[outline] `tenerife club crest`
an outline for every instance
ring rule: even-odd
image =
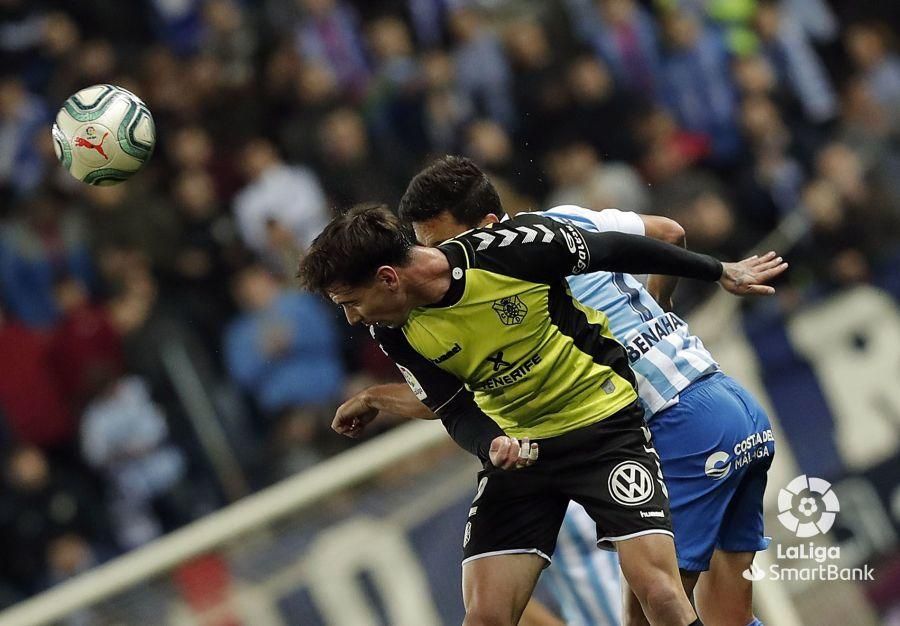
[[[492,308],[498,315],[502,323],[508,326],[521,324],[526,316],[528,309],[526,305],[519,296],[513,296],[494,301]]]

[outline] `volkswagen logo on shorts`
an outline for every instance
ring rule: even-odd
[[[611,473],[608,480],[608,486],[611,496],[618,502],[624,505],[633,506],[644,504],[652,498],[655,489],[652,476],[648,470],[634,461],[626,461],[618,464]]]

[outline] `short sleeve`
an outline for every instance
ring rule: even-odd
[[[595,222],[600,232],[607,232],[612,231],[641,236],[645,235],[645,228],[644,223],[638,213],[609,208],[595,213],[597,217]]]
[[[579,227],[600,232],[619,232],[641,236],[645,235],[644,223],[638,213],[611,208],[596,211],[573,205],[560,205],[543,212],[547,216],[552,218],[570,221]]]

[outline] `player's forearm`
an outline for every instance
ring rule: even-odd
[[[677,286],[679,278],[677,276],[661,274],[653,274],[648,278],[647,287],[649,292],[657,302],[664,307],[667,308],[671,305],[672,297]],[[686,248],[686,241],[683,236],[679,242],[670,242],[675,245]]]
[[[395,383],[375,386],[368,389],[363,393],[363,399],[366,405],[379,411],[408,418],[430,420],[438,417],[420,401],[406,383]]]
[[[650,238],[614,232],[596,233],[582,231],[589,253],[585,272],[610,271],[637,274],[664,274],[715,282],[721,278],[723,270],[722,263],[710,256],[692,252],[677,246]]]
[[[476,405],[469,392],[463,391],[440,410],[440,418],[446,430],[457,444],[465,450],[475,455],[484,462],[489,459],[491,443],[496,437],[506,435],[501,428]]]
[[[672,301],[672,297],[677,286],[678,277],[658,274],[653,274],[647,280],[647,290],[656,302],[666,310],[670,308]]]
[[[645,236],[681,247],[686,248],[686,234],[684,228],[676,221],[666,217],[654,215],[640,215],[639,219],[643,222]],[[679,277],[669,275],[653,274],[648,278],[647,290],[660,305],[667,309],[671,307],[671,302]]]

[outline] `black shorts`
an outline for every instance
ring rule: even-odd
[[[668,497],[659,460],[643,418],[643,410],[636,403],[597,423],[560,436],[539,441],[539,460],[531,467],[513,470],[502,470],[491,466],[479,472],[476,491],[465,528],[463,544],[464,562],[498,554],[533,553],[550,561],[569,501],[573,500],[582,505],[597,524],[598,547],[614,550],[614,542],[648,534],[660,533],[672,536]]]

